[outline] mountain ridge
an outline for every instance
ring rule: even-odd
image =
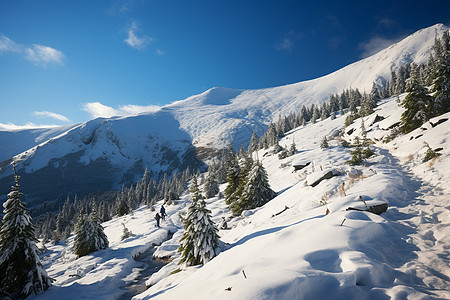
[[[246,90],[215,87],[204,92],[169,104],[154,112],[130,116],[94,119],[81,124],[68,126],[69,130],[46,135],[32,135],[35,141],[42,137],[41,143],[36,142],[32,148],[25,149],[18,147],[15,152],[12,148],[7,152],[13,155],[23,176],[31,178],[34,172],[47,168],[47,172],[67,168],[61,173],[66,174],[77,166],[86,172],[98,162],[106,173],[113,169],[116,179],[105,184],[105,188],[116,188],[123,183],[133,183],[143,172],[147,166],[155,177],[162,172],[174,172],[186,167],[196,168],[202,165],[192,148],[217,149],[223,148],[231,142],[235,148],[247,144],[253,131],[261,135],[270,123],[280,115],[286,115],[293,111],[299,111],[303,105],[318,104],[328,100],[330,94],[338,93],[350,87],[368,91],[375,81],[379,86],[389,79],[391,71],[408,62],[424,63],[428,58],[435,36],[447,29],[442,23],[420,30],[402,40],[375,54],[322,77],[310,80],[277,87],[251,90]],[[7,161],[12,158],[4,158],[3,162],[0,166],[0,189],[3,195],[9,187],[8,178],[13,172]],[[0,134],[0,144],[5,144],[5,134]],[[22,145],[33,145],[30,141]],[[50,173],[43,177],[51,178]]]

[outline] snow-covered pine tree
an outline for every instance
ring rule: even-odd
[[[407,133],[421,126],[424,122],[428,120],[430,113],[432,102],[431,96],[427,95],[427,89],[419,83],[417,69],[417,65],[413,63],[411,72],[411,76],[408,80],[407,85],[407,90],[408,94],[403,101],[401,105],[406,109],[402,114],[401,119],[400,129],[403,133]]]
[[[248,151],[251,153],[257,150],[258,150],[258,138],[254,129],[249,145],[248,146]]]
[[[364,94],[361,101],[361,104],[358,116],[367,116],[373,113],[374,112],[373,107],[374,107],[373,103],[371,96],[369,96],[366,94]]]
[[[400,94],[404,92],[406,87],[406,79],[408,78],[407,73],[406,67],[405,66],[401,66],[397,72],[397,76],[395,90],[395,94]]]
[[[391,78],[389,86],[389,95],[392,96],[396,94],[395,88],[397,84],[397,76],[395,72],[396,71],[391,71]]]
[[[228,184],[224,192],[225,194],[225,200],[226,204],[230,205],[231,204],[237,199],[235,193],[238,187],[239,183],[239,177],[240,169],[238,163],[237,163],[235,158],[230,161],[230,163],[227,174],[227,182]]]
[[[295,154],[296,154],[297,150],[295,143],[295,141],[293,140],[288,152],[288,155],[291,156]]]
[[[127,214],[130,213],[130,209],[126,196],[126,192],[124,191],[124,187],[122,187],[122,191],[118,193],[118,195],[116,199],[116,212],[118,216],[122,216]]]
[[[436,39],[435,44],[433,48],[435,54],[435,58],[434,67],[432,71],[432,92],[434,92],[433,107],[432,106],[431,116],[436,116],[450,111],[450,35],[448,30],[444,32],[441,40]]]
[[[328,106],[326,102],[324,102],[321,107],[321,120],[325,120],[329,115],[329,110]]]
[[[273,150],[273,154],[274,152],[275,154],[280,152],[283,151],[283,147],[280,146],[277,138],[276,140],[273,146],[274,146]]]
[[[215,196],[219,191],[219,187],[214,175],[213,172],[209,171],[207,176],[205,180],[204,187],[204,193],[206,198],[210,198]]]
[[[324,136],[321,141],[320,148],[323,149],[329,148],[329,146],[328,141],[326,136]]]
[[[109,245],[107,237],[101,224],[94,206],[90,215],[86,218],[84,215],[80,214],[77,224],[76,229],[76,234],[74,242],[74,253],[79,257],[84,256],[101,249],[106,249]]]
[[[0,228],[0,292],[9,294],[13,299],[18,298],[26,297],[32,293],[38,294],[48,289],[51,285],[51,280],[48,276],[41,263],[38,254],[38,249],[36,245],[37,239],[35,235],[35,228],[31,221],[31,217],[28,210],[25,205],[20,199],[24,196],[20,191],[19,177],[16,170],[14,162],[14,173],[15,185],[11,187],[11,192],[7,195],[7,199],[4,204],[4,216],[1,223]]]
[[[244,183],[243,181],[244,187],[242,193],[238,201],[234,203],[231,208],[234,215],[240,215],[244,210],[253,209],[262,206],[275,197],[276,193],[271,189],[268,182],[268,178],[267,173],[260,161],[257,161],[253,163],[252,169],[249,171]]]
[[[316,105],[315,106],[313,103],[312,108],[313,113],[312,111],[311,123],[315,124],[318,118],[320,113]]]
[[[205,264],[219,253],[219,241],[218,230],[211,218],[211,211],[206,208],[206,203],[201,197],[198,187],[196,177],[194,177],[190,191],[192,194],[192,201],[187,209],[186,217],[183,220],[185,231],[180,241],[180,245],[177,251],[181,252],[181,259],[179,265],[184,263],[188,266],[191,266],[201,264]]]
[[[354,148],[350,153],[352,156],[352,158],[346,162],[347,164],[352,165],[360,165],[363,161],[364,160],[363,155],[363,150],[361,142],[358,136],[356,136],[353,144]]]
[[[370,100],[372,108],[376,107],[379,100],[381,99],[380,94],[378,90],[377,86],[375,82],[373,82],[373,83],[370,94],[369,95]]]

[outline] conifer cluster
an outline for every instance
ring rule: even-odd
[[[229,169],[227,179],[228,185],[225,190],[225,202],[228,204],[234,215],[238,216],[245,210],[253,209],[262,206],[276,196],[276,193],[270,188],[267,173],[260,161],[254,161],[249,153],[242,151],[229,162]]]

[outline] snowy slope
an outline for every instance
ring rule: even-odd
[[[36,146],[50,139],[54,138],[78,125],[76,123],[75,125],[61,126],[49,128],[43,128],[24,130],[12,130],[8,131],[0,130],[0,138],[1,144],[0,161],[3,161],[9,159],[18,154]]]
[[[408,152],[423,158],[421,143],[409,143],[409,136],[404,136],[388,144],[377,143],[374,148],[376,156],[368,160],[368,166],[351,167],[342,163],[350,158],[348,149],[342,148],[332,141],[330,149],[320,150],[319,145],[322,136],[331,134],[342,126],[345,117],[339,117],[336,121],[327,120],[295,130],[279,143],[289,146],[293,138],[301,147],[296,155],[281,161],[275,156],[263,157],[272,187],[282,193],[263,207],[247,213],[247,217],[232,220],[233,229],[220,232],[222,240],[230,244],[230,249],[224,252],[203,267],[184,268],[182,272],[162,278],[156,274],[147,283],[153,286],[134,299],[373,299],[395,298],[422,299],[449,299],[450,273],[448,250],[450,245],[450,221],[448,201],[449,190],[444,184],[450,180],[448,169],[450,165],[450,132],[446,123],[419,133],[422,139],[430,140],[430,146],[444,148],[440,157],[432,165],[416,160],[404,166],[398,157]],[[321,170],[339,169],[342,175],[323,182],[313,188],[305,182]],[[365,208],[358,196],[363,197],[368,205],[389,203],[388,211],[380,215],[357,211],[345,211],[349,206]],[[393,98],[375,112],[381,116],[399,115],[400,110]],[[293,173],[293,167],[281,167],[281,163],[287,164],[308,161],[314,163],[301,172]],[[386,136],[390,131],[381,129],[379,123],[367,127],[371,135]],[[215,200],[211,204],[216,215],[220,216],[226,210],[222,200]],[[325,216],[326,208],[319,203],[325,193],[328,193],[327,205],[331,213]],[[173,264],[160,271],[166,275],[180,266]],[[345,182],[345,196],[336,190]],[[286,205],[289,209],[276,216]],[[366,124],[376,116],[366,117]],[[361,126],[359,119],[354,128]],[[449,118],[449,113],[441,118]],[[387,150],[394,150],[394,155]]]
[[[321,78],[284,86],[257,90],[236,90],[224,88],[213,88],[201,94],[167,105],[157,112],[128,117],[93,120],[72,128],[58,137],[47,139],[41,144],[24,151],[23,145],[34,145],[24,133],[16,143],[22,147],[12,147],[4,151],[3,158],[14,155],[25,181],[34,182],[36,178],[51,178],[57,176],[65,180],[67,174],[82,172],[98,178],[93,187],[102,186],[106,189],[115,187],[123,182],[133,182],[136,175],[141,177],[144,167],[149,166],[154,173],[177,170],[188,165],[194,167],[198,165],[192,145],[200,149],[221,148],[231,141],[237,149],[242,143],[246,146],[254,128],[260,135],[271,120],[275,120],[278,116],[297,111],[304,105],[326,101],[331,93],[336,93],[350,87],[368,91],[374,81],[380,83],[389,78],[390,71],[408,62],[426,63],[435,36],[441,34],[446,28],[442,23],[419,31],[401,41],[378,53]],[[5,161],[0,167],[0,192],[6,193],[10,186],[5,177],[12,174],[11,168]],[[113,177],[101,182],[99,172],[107,172]],[[8,141],[3,140],[0,133],[0,145],[6,145]],[[74,178],[69,178],[70,182],[62,185],[76,184]],[[74,193],[77,186],[73,186]],[[86,186],[88,192],[90,187]]]
[[[47,193],[51,193],[51,198],[74,193],[83,194],[120,188],[121,184],[134,183],[138,176],[142,176],[146,166],[152,176],[156,177],[162,172],[171,173],[176,170],[185,168],[189,166],[193,168],[201,166],[201,162],[197,158],[189,136],[179,128],[179,124],[167,111],[161,110],[151,114],[139,115],[130,117],[100,118],[81,124],[72,128],[55,138],[50,139],[14,157],[18,162],[19,170],[27,199],[45,199]],[[0,168],[0,188],[1,194],[7,194],[10,178],[3,176],[11,174],[13,168],[8,164],[2,164]]]
[[[385,81],[390,79],[391,71],[409,62],[426,63],[436,35],[441,35],[446,28],[442,23],[431,27],[423,29],[394,44],[370,57],[354,63],[328,75],[316,79],[278,87],[256,90],[235,90],[223,88],[213,88],[199,95],[190,97],[184,100],[173,103],[167,107],[173,110],[183,129],[188,132],[197,146],[213,146],[224,147],[233,136],[234,146],[239,147],[242,142],[246,144],[251,136],[253,128],[260,128],[282,115],[287,115],[293,111],[299,111],[302,105],[306,105],[323,102],[329,99],[329,94],[338,93],[350,87],[369,92],[374,81],[380,85]]]
[[[130,257],[154,243],[158,244],[163,241],[167,229],[175,233],[172,238],[157,248],[155,255],[162,257],[172,256],[173,261],[149,278],[147,282],[151,287],[133,299],[388,299],[449,299],[450,273],[448,250],[450,246],[450,221],[448,199],[449,194],[450,166],[450,112],[431,121],[420,128],[387,144],[379,142],[372,146],[376,155],[368,160],[366,165],[351,167],[344,163],[350,158],[350,150],[339,145],[337,140],[330,140],[330,148],[321,150],[319,145],[323,136],[336,136],[343,127],[345,116],[339,116],[334,120],[329,119],[295,129],[280,141],[281,146],[289,146],[294,139],[298,149],[295,155],[282,160],[267,150],[261,150],[258,155],[268,172],[270,184],[279,195],[261,208],[244,212],[244,217],[232,218],[223,200],[216,197],[206,200],[216,223],[225,217],[231,229],[219,231],[222,240],[229,246],[206,265],[186,268],[178,265],[179,255],[176,250],[183,231],[177,212],[185,207],[190,196],[185,196],[175,205],[167,207],[169,217],[161,229],[155,228],[148,209],[140,208],[132,215],[104,223],[111,247],[77,260],[70,253],[70,243],[50,246],[44,258],[49,274],[57,280],[52,288],[34,299],[61,299],[70,295],[71,299],[117,299],[126,291],[119,289],[138,275],[137,264]],[[397,122],[402,110],[392,98],[381,103],[373,115],[364,118],[369,138],[380,139],[390,134],[389,126]],[[359,196],[363,197],[368,205],[388,203],[390,208],[381,215],[358,211],[345,211],[349,207],[365,208]],[[440,157],[431,162],[423,163],[423,141],[427,141],[432,148],[442,148]],[[310,181],[316,174],[334,170],[341,174],[312,187]],[[122,230],[121,221],[136,235],[122,242],[119,237]],[[351,139],[358,135],[361,121],[357,120],[346,131],[354,129],[351,135],[345,134],[345,138]],[[293,164],[311,162],[304,170],[293,172]],[[326,208],[320,202],[326,193],[329,215],[325,214]],[[373,124],[376,115],[386,118]],[[337,190],[345,182],[345,194]],[[81,278],[69,277],[79,270]]]

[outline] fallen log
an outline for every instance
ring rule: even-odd
[[[274,217],[282,213],[288,209],[289,209],[289,207],[285,205],[285,208],[281,211],[272,215],[272,217]]]

